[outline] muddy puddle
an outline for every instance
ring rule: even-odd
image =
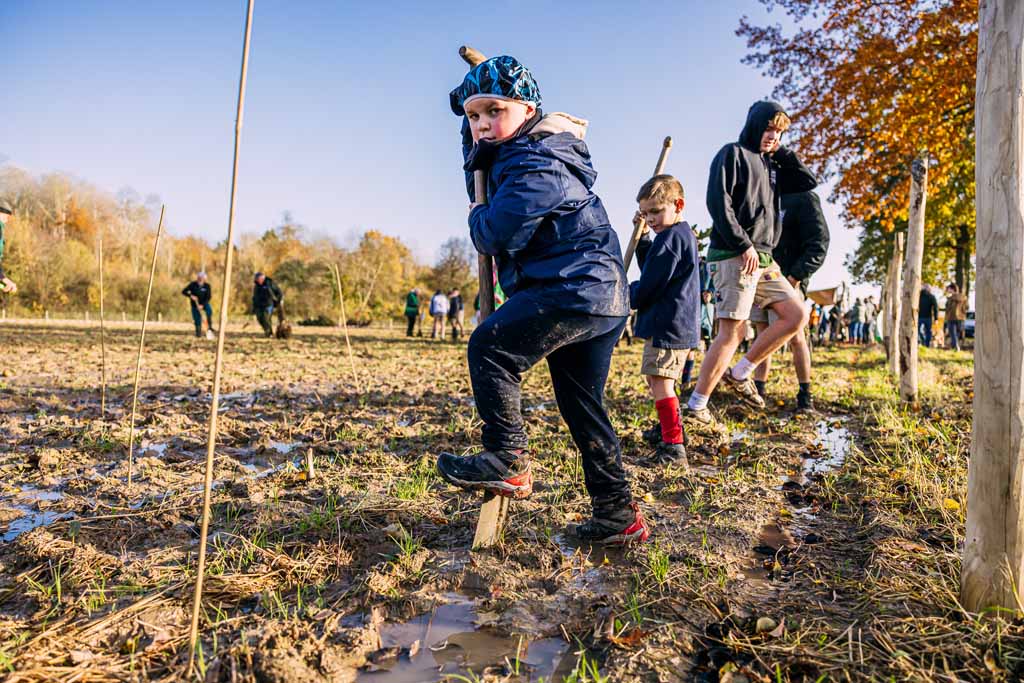
[[[487,614],[479,612],[473,600],[458,594],[449,594],[444,597],[448,602],[434,607],[431,611],[405,622],[384,624],[380,630],[380,648],[367,657],[368,662],[356,679],[360,683],[426,683],[436,681],[476,680],[485,674],[495,674],[509,680],[523,683],[537,681],[559,681],[573,672],[576,662],[569,645],[560,638],[531,639],[528,635],[516,636],[502,635],[480,624],[487,621]]]
[[[6,529],[0,537],[0,542],[8,543],[13,541],[23,534],[36,528],[47,525],[59,520],[74,517],[74,513],[49,510],[49,506],[63,499],[63,493],[53,490],[40,489],[29,486],[23,486],[8,499],[2,503],[10,514],[18,515],[7,524]]]

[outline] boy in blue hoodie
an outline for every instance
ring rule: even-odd
[[[591,519],[568,530],[583,542],[622,544],[645,540],[650,532],[632,496],[622,463],[619,442],[602,403],[612,351],[624,328],[629,305],[619,242],[599,198],[590,190],[596,177],[583,136],[587,123],[563,114],[542,115],[540,92],[530,72],[514,58],[502,55],[476,65],[449,97],[453,113],[465,117],[463,126],[465,166],[471,203],[469,218],[470,235],[478,252],[495,256],[499,282],[508,299],[472,333],[468,346],[468,362],[476,406],[483,423],[483,451],[464,457],[442,452],[437,464],[443,478],[461,488],[483,490],[508,497],[525,498],[532,492],[531,463],[520,405],[521,374],[543,359],[547,360],[557,404],[581,453],[585,479],[593,510]],[[485,171],[490,203],[474,202],[471,173]]]
[[[636,336],[646,339],[643,352],[641,372],[645,376],[654,399],[660,425],[660,438],[656,443],[655,460],[687,465],[684,434],[675,384],[684,374],[690,351],[697,346],[699,339],[700,286],[698,269],[699,259],[696,238],[690,225],[681,219],[685,203],[683,188],[678,180],[670,175],[653,176],[642,186],[637,196],[639,207],[638,216],[656,236],[652,239],[649,231],[645,231],[636,249],[642,277],[630,286],[630,303],[637,311]]]

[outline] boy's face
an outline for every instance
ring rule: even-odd
[[[495,141],[500,141],[510,138],[521,128],[524,123],[536,113],[536,106],[527,103],[496,98],[481,97],[466,102],[464,106],[474,142],[484,139]]]
[[[679,222],[683,208],[685,204],[684,199],[678,198],[670,202],[648,198],[639,201],[639,212],[649,227],[657,234]]]
[[[762,136],[760,147],[761,153],[770,153],[776,151],[780,145],[782,136],[784,130],[770,123]]]

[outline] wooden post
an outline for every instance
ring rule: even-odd
[[[105,424],[106,420],[106,390],[107,386],[106,363],[105,332],[104,295],[104,278],[103,237],[102,226],[99,233],[98,249],[99,281],[99,305],[100,327],[101,355],[101,423]]]
[[[1024,4],[1018,0],[986,0],[980,4],[975,119],[977,212],[976,333],[973,434],[969,470],[965,543],[961,577],[961,602],[966,609],[976,612],[995,606],[1021,612],[1020,594],[1024,586],[1024,383],[1020,372],[1024,358],[1024,129]]]
[[[240,140],[242,126],[254,0],[248,0],[237,102],[232,176],[230,195],[227,237],[225,241],[225,265],[215,358],[204,482],[204,490],[196,581],[194,591],[189,640],[189,678],[195,676],[195,653],[199,636],[199,624],[211,503],[214,459],[217,431],[217,425],[223,354],[227,326],[233,259],[233,241]]]
[[[134,383],[130,422],[128,464],[127,489],[131,489],[133,474],[133,459],[136,416],[138,392],[146,328],[157,259],[159,244],[161,236],[165,210],[162,204],[154,246],[150,275],[142,322]]]
[[[887,324],[889,335],[888,349],[889,353],[889,368],[894,380],[898,380],[900,376],[900,355],[899,334],[901,317],[900,310],[902,303],[902,284],[901,269],[903,260],[904,244],[904,233],[896,233],[894,237],[894,245],[890,263],[889,298],[890,309],[888,313]]]
[[[509,498],[485,492],[473,540],[473,549],[490,547],[497,542],[506,516],[509,502]],[[494,280],[493,261],[490,255],[478,254],[479,326],[494,310]],[[474,196],[476,203],[487,204],[487,180],[484,172],[478,169],[474,174]],[[459,54],[472,68],[486,59],[483,54],[468,46],[460,46]]]
[[[926,153],[917,157],[911,164],[911,182],[908,233],[902,278],[903,282],[899,340],[900,386],[900,395],[903,400],[912,404],[917,404],[918,315],[924,240],[924,228],[927,187],[927,169],[928,157]]]
[[[642,220],[634,229],[624,257],[624,269],[627,274],[633,258],[636,248],[644,230],[644,223]],[[652,177],[659,175],[663,172],[672,143],[672,138],[668,136],[664,139],[662,148]]]

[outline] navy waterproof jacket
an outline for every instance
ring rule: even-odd
[[[638,337],[651,340],[653,347],[667,349],[688,349],[697,347],[700,335],[700,281],[698,245],[691,226],[685,222],[680,222],[661,232],[652,241],[648,232],[638,244],[636,252],[641,271],[640,280],[630,284],[630,303],[638,311],[633,333]]]
[[[781,236],[780,194],[814,190],[818,181],[792,150],[782,146],[770,155],[760,153],[760,141],[774,115],[784,110],[774,102],[760,101],[752,105],[738,141],[723,146],[712,161],[705,201],[713,222],[709,248],[739,254],[752,245],[760,253],[772,253]]]
[[[603,316],[627,316],[630,310],[619,241],[600,199],[591,190],[597,175],[582,137],[583,123],[562,115],[552,115],[530,122],[518,137],[496,144],[483,143],[465,147],[467,174],[478,169],[487,171],[489,203],[475,207],[469,215],[470,236],[477,250],[496,258],[499,283],[508,297],[525,293],[554,310],[571,311]],[[471,175],[466,176],[471,200],[473,195]]]

